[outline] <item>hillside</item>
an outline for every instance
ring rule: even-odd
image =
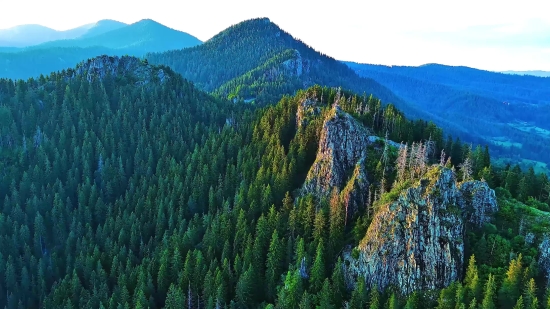
[[[403,108],[408,108],[402,101],[387,89],[371,79],[360,78],[351,70],[336,60],[317,51],[296,39],[265,17],[242,22],[228,28],[201,45],[189,49],[169,51],[164,53],[154,53],[146,56],[150,63],[168,65],[203,90],[233,97],[239,96],[247,100],[258,98],[271,99],[260,103],[271,103],[285,94],[292,94],[299,89],[315,84],[331,86],[339,86],[359,92],[373,93],[386,102],[391,102]],[[240,94],[238,88],[241,84],[249,89]],[[282,69],[290,65],[294,67],[290,70]],[[422,113],[414,111],[415,116]]]
[[[506,308],[524,295],[527,303],[548,302],[544,295],[550,257],[548,206],[549,178],[513,168],[502,170],[493,169],[488,151],[444,139],[442,129],[422,121],[410,121],[391,104],[382,105],[378,98],[316,85],[265,107],[228,102],[203,92],[168,67],[152,65],[138,58],[101,56],[80,63],[73,68],[35,80],[21,81],[0,80],[0,271],[0,307],[5,308],[299,308],[385,308],[410,308],[475,307]],[[297,55],[287,51],[273,62],[290,60]]]
[[[547,155],[550,150],[550,102],[550,79],[528,76],[515,76],[461,67],[453,67],[438,65],[428,65],[417,67],[386,66],[350,63],[346,63],[360,75],[374,79],[407,101],[439,118],[430,118],[443,127],[456,127],[454,134],[466,140],[471,140],[491,145],[495,155],[513,160],[528,159],[550,164],[550,160]]]
[[[96,35],[68,40],[53,41],[31,47],[33,49],[45,49],[55,47],[78,47],[83,48],[99,46],[111,49],[120,50],[124,50],[127,54],[139,56],[149,52],[157,52],[190,47],[203,43],[193,36],[184,32],[178,31],[167,27],[150,19],[146,19],[120,28]]]

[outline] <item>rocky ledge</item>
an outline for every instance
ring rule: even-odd
[[[335,189],[339,191],[346,210],[346,218],[350,218],[356,210],[365,205],[368,194],[368,183],[365,163],[367,146],[371,143],[369,139],[369,131],[360,123],[350,115],[341,110],[339,106],[335,104],[323,124],[316,159],[308,173],[306,180],[302,189],[303,194],[312,194],[318,198],[327,197]],[[307,124],[307,116],[320,114],[320,110],[314,101],[306,100],[298,108],[297,121],[299,126]]]
[[[161,68],[152,66],[141,60],[135,57],[126,56],[120,57],[115,57],[104,55],[102,56],[96,57],[80,63],[77,66],[73,76],[80,75],[85,76],[87,80],[91,82],[94,78],[103,79],[108,75],[115,76],[123,76],[129,74],[137,79],[136,84],[141,85],[147,84],[154,79],[158,79],[161,83],[169,78],[168,74]]]
[[[356,249],[356,254],[346,254],[345,258],[349,263],[346,272],[351,283],[361,274],[369,286],[376,286],[383,289],[393,285],[403,296],[417,290],[442,288],[461,278],[464,261],[464,244],[463,237],[465,229],[471,225],[478,225],[488,221],[491,214],[498,209],[494,192],[483,182],[467,182],[458,187],[455,174],[452,170],[438,166],[433,168],[418,183],[402,192],[397,200],[380,206],[376,213],[364,239]]]

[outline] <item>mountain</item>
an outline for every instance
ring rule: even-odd
[[[509,160],[523,162],[526,166],[536,161],[542,162],[534,164],[536,168],[544,169],[550,162],[547,154],[550,150],[550,79],[531,76],[508,75],[464,67],[455,67],[432,64],[416,67],[370,65],[345,62],[360,75],[374,79],[391,90],[403,99],[433,115],[426,117],[445,128],[454,128],[453,134],[464,140],[489,144],[496,156]]]
[[[128,54],[140,56],[148,52],[157,52],[190,47],[203,43],[193,36],[186,33],[169,28],[150,19],[146,19],[117,29],[91,36],[87,35],[80,38],[69,40],[52,41],[32,47],[32,49],[45,49],[55,47],[78,47],[83,48],[99,46],[116,50],[123,50]],[[105,29],[105,25],[100,24],[101,29]],[[112,26],[109,22],[106,26]]]
[[[100,56],[84,61],[72,68],[25,82],[0,79],[0,308],[378,308],[507,308],[524,300],[533,305],[544,303],[550,262],[549,177],[515,167],[500,170],[492,167],[490,152],[443,138],[442,129],[422,121],[410,121],[392,104],[382,105],[377,97],[316,85],[266,106],[237,103],[204,92],[168,67],[153,65],[140,58]],[[296,74],[298,61],[289,61],[285,69]]]
[[[361,78],[346,66],[332,58],[316,51],[304,43],[294,38],[267,18],[258,18],[239,23],[228,28],[201,45],[182,50],[175,50],[162,53],[153,53],[146,56],[150,63],[168,65],[203,90],[216,93],[224,97],[228,97],[261,103],[269,103],[277,100],[284,94],[292,94],[299,89],[316,84],[331,86],[340,86],[360,92],[373,93],[385,102],[391,102],[401,107],[406,108],[402,101],[387,89],[371,79]]]
[[[45,49],[29,50],[22,52],[0,53],[0,78],[21,79],[35,78],[43,74],[73,67],[78,63],[86,59],[92,58],[101,55],[109,55],[113,56],[121,54],[111,49],[100,47],[92,47],[88,48],[51,48]]]
[[[105,20],[84,27],[78,31],[85,33],[78,39],[54,41],[34,46],[19,49],[15,48],[0,48],[0,78],[25,79],[72,67],[84,60],[100,55],[119,56],[126,55],[141,56],[150,51],[164,51],[172,49],[179,49],[200,44],[199,40],[185,33],[171,29],[151,20],[144,20],[131,25],[127,25],[111,20]]]
[[[7,47],[22,47],[39,44],[47,41],[54,40],[59,38],[59,32],[53,29],[39,25],[30,24],[32,25],[23,25],[10,28],[6,29],[0,29],[0,46]]]
[[[6,29],[0,29],[0,47],[14,47],[21,48],[40,44],[51,41],[89,37],[99,35],[103,33],[121,28],[128,25],[126,24],[112,20],[102,20],[95,23],[85,25],[64,31],[59,31],[39,25],[24,25]]]
[[[530,71],[503,71],[502,73],[508,74],[519,75],[527,75],[541,77],[550,77],[550,72],[546,71],[534,70]]]
[[[115,30],[128,26],[128,24],[113,20],[107,20],[101,20],[96,23],[85,26],[85,32],[80,35],[74,37],[76,38],[87,38],[95,36]]]

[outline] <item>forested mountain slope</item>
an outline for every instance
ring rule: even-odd
[[[461,138],[489,144],[496,156],[510,158],[516,161],[526,159],[540,161],[550,165],[548,154],[550,142],[550,79],[531,76],[517,76],[472,69],[464,67],[452,67],[440,65],[427,65],[416,67],[388,66],[346,63],[360,75],[371,78],[379,82],[407,101],[435,116],[432,118],[439,126],[456,128],[455,134]]]
[[[242,22],[228,28],[201,45],[191,48],[147,55],[148,61],[154,64],[161,64],[169,66],[202,89],[232,98],[251,100],[265,104],[278,100],[285,94],[292,94],[298,90],[316,84],[336,87],[340,86],[362,93],[374,94],[386,103],[390,102],[407,109],[407,105],[390,91],[373,80],[358,77],[351,69],[332,58],[320,53],[293,37],[266,18],[259,18]],[[419,116],[421,111],[411,110],[410,113]]]
[[[392,105],[383,106],[378,99],[332,88],[315,86],[263,108],[221,100],[204,93],[166,67],[153,66],[133,57],[98,57],[67,70],[34,80],[0,82],[0,265],[0,306],[8,308],[342,308],[433,308],[470,306],[492,308],[523,302],[529,304],[547,305],[545,276],[550,260],[548,200],[549,182],[546,176],[512,169],[493,170],[489,153],[480,147],[472,149],[453,140],[444,140],[442,130],[427,121],[409,121]],[[413,251],[422,263],[419,272],[437,275],[434,286],[411,280],[407,289],[371,284],[378,281],[361,263],[374,253],[383,254],[394,239],[401,249],[427,245],[435,251]],[[469,263],[467,269],[439,279],[446,251]],[[384,233],[375,233],[383,222],[396,225],[399,237],[387,241]],[[427,229],[411,234],[403,218],[428,222]],[[430,232],[461,228],[473,222],[456,240]],[[414,269],[412,262],[394,264],[406,269]],[[461,203],[446,203],[460,197]],[[405,254],[391,261],[401,261]]]

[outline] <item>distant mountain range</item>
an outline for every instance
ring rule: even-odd
[[[0,47],[0,78],[25,79],[72,67],[78,63],[89,58],[104,54],[113,56],[129,55],[141,57],[149,52],[158,52],[195,46],[202,43],[199,39],[187,33],[175,30],[149,19],[145,19],[130,25],[110,20],[104,20],[92,25],[88,25],[62,32],[55,32],[50,36],[44,36],[43,40],[62,37],[67,39],[52,40],[36,45],[24,47]],[[42,26],[32,27],[22,26],[18,28],[12,28],[10,33],[27,33],[20,36],[11,36],[11,43],[24,40],[30,41],[33,37],[25,38],[32,33],[53,33]]]
[[[502,73],[508,74],[519,75],[528,75],[540,77],[550,77],[550,71],[543,71],[537,70],[533,70],[531,71],[503,71]]]
[[[127,26],[127,24],[112,20],[102,20],[95,23],[89,24],[65,31],[59,31],[40,25],[23,25],[14,27],[7,29],[0,29],[0,47],[26,47],[36,45],[50,41],[82,38],[91,37]]]
[[[515,160],[525,158],[549,163],[550,143],[550,79],[532,76],[513,75],[486,71],[465,67],[458,67],[435,64],[429,64],[417,67],[399,66],[389,66],[344,62],[360,76],[371,78],[385,86],[408,103],[431,114],[429,118],[439,125],[447,129],[451,128],[454,134],[464,139],[492,145],[493,152],[498,155]]]
[[[143,20],[127,26],[113,21],[102,21],[90,26],[73,29],[72,35],[79,33],[77,38],[51,41],[24,48],[0,47],[0,77],[25,79],[72,67],[81,61],[100,55],[131,55],[146,58],[149,63],[169,66],[201,89],[231,101],[259,104],[272,104],[284,96],[315,84],[332,87],[341,87],[358,93],[373,94],[385,103],[393,103],[409,118],[431,121],[444,128],[445,132],[468,142],[491,145],[493,154],[504,159],[529,164],[537,161],[549,164],[550,142],[550,78],[498,73],[469,68],[429,64],[418,67],[372,65],[338,61],[315,50],[286,32],[266,18],[258,18],[233,25],[204,43],[189,34],[171,29],[152,20]]]

